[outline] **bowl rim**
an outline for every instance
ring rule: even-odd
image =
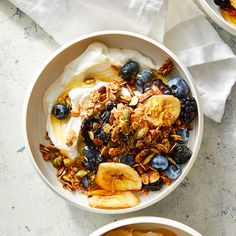
[[[100,31],[92,33],[87,34],[79,37],[67,43],[59,48],[47,59],[45,61],[41,66],[34,76],[28,89],[25,98],[23,108],[23,126],[22,124],[23,132],[23,137],[27,152],[33,166],[37,173],[44,182],[51,189],[58,195],[64,199],[71,204],[76,206],[84,210],[97,213],[108,214],[120,214],[132,212],[145,208],[161,200],[171,193],[184,179],[191,169],[195,161],[199,151],[201,144],[203,132],[204,121],[203,114],[199,97],[197,89],[193,81],[191,74],[177,56],[162,44],[146,36],[136,33],[128,31],[112,30],[108,30],[106,31]],[[30,145],[28,139],[27,126],[28,106],[32,92],[37,81],[41,74],[50,62],[58,55],[66,49],[75,44],[83,40],[97,36],[114,35],[122,35],[129,36],[143,40],[148,42],[164,51],[176,62],[183,72],[188,79],[188,81],[192,88],[194,93],[195,93],[194,97],[197,103],[198,109],[198,130],[197,134],[196,139],[195,149],[191,158],[188,163],[188,167],[181,175],[171,186],[166,192],[159,197],[153,199],[143,204],[140,203],[139,205],[134,207],[121,209],[113,209],[115,210],[94,208],[93,207],[80,205],[76,203],[64,195],[64,194],[51,184],[41,171],[36,162],[31,151]]]
[[[215,10],[208,4],[207,0],[198,0],[204,11],[209,15],[212,20],[225,30],[233,35],[235,35],[236,37],[236,27],[235,27],[226,21],[223,17],[223,16],[221,17],[217,14]]]
[[[167,226],[171,226],[184,231],[194,236],[202,236],[202,234],[201,234],[192,228],[180,222],[166,218],[159,217],[143,216],[138,216],[140,217],[136,217],[128,218],[116,221],[103,226],[91,233],[89,236],[99,236],[110,231],[111,230],[124,226],[127,226],[133,224],[153,223],[155,223],[162,224]]]

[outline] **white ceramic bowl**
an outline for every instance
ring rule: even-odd
[[[175,189],[185,177],[190,170],[197,156],[201,143],[203,127],[203,116],[202,111],[199,105],[199,100],[194,83],[189,72],[177,57],[165,47],[157,42],[141,35],[129,32],[117,31],[106,31],[90,34],[79,38],[62,47],[53,54],[44,64],[35,77],[26,97],[24,112],[24,122],[23,126],[26,145],[29,152],[33,164],[37,172],[47,185],[58,194],[69,202],[86,210],[101,213],[112,214],[125,213],[141,209],[161,200]],[[191,159],[184,167],[181,176],[169,186],[165,186],[161,191],[153,192],[146,196],[141,196],[141,203],[137,206],[132,208],[115,210],[108,210],[92,208],[88,205],[86,196],[78,192],[72,194],[70,191],[63,189],[61,184],[56,177],[56,170],[48,162],[44,161],[39,150],[39,143],[45,143],[44,137],[46,126],[46,115],[43,111],[43,99],[44,93],[47,89],[63,70],[66,65],[81,54],[91,42],[99,41],[104,43],[109,47],[128,48],[136,50],[152,59],[154,63],[163,62],[168,58],[172,59],[176,68],[175,73],[185,79],[189,85],[192,94],[196,99],[198,106],[198,118],[194,121],[194,125],[188,145],[193,153]]]
[[[227,22],[221,14],[219,6],[217,6],[214,2],[214,0],[199,0],[200,5],[201,5],[204,10],[212,19],[214,21],[225,30],[232,34],[236,36],[236,27],[231,24]]]
[[[178,236],[203,236],[195,230],[191,228],[188,226],[176,221],[164,218],[156,217],[135,217],[133,218],[129,218],[117,221],[106,225],[100,228],[88,236],[100,236],[114,229],[116,229],[122,227],[131,227],[132,229],[141,230],[145,230],[149,231],[154,230],[160,228],[169,230],[176,234]]]

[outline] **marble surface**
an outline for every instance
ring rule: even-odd
[[[35,72],[44,61],[58,46],[38,25],[7,1],[0,0],[0,106],[1,112],[0,121],[1,125],[0,134],[0,235],[74,235],[85,236],[101,226],[119,219],[135,216],[158,216],[170,218],[184,223],[196,229],[204,235],[215,236],[232,236],[236,234],[236,116],[236,86],[227,100],[226,110],[221,125],[206,118],[203,140],[199,155],[192,169],[185,180],[178,188],[162,201],[146,209],[133,213],[121,215],[101,215],[83,211],[70,205],[50,190],[42,181],[33,168],[27,155],[22,137],[21,119],[22,115],[22,105],[27,88]],[[236,53],[236,39],[219,27],[213,24],[220,35]]]

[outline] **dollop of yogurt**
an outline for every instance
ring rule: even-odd
[[[45,94],[43,103],[44,109],[47,115],[47,122],[46,129],[50,138],[55,146],[61,150],[72,159],[80,156],[79,143],[83,141],[79,137],[81,122],[82,122],[81,117],[71,117],[65,120],[57,120],[51,113],[52,108],[62,94],[67,92],[71,101],[72,106],[72,110],[76,108],[79,103],[89,101],[90,92],[99,88],[105,86],[115,78],[119,76],[117,71],[113,69],[112,65],[121,66],[131,59],[139,63],[141,69],[154,68],[156,67],[150,59],[144,56],[137,51],[128,49],[108,48],[106,45],[96,42],[89,45],[87,49],[81,55],[66,66],[61,74],[48,89]],[[71,146],[67,146],[67,137],[72,130],[75,135]],[[83,81],[87,78],[94,78],[95,82],[92,84],[87,84]],[[127,89],[122,89],[121,93],[127,96],[128,92]]]

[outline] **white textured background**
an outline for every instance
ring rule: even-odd
[[[36,174],[27,155],[22,137],[21,119],[22,115],[22,105],[27,88],[35,72],[44,61],[58,46],[42,29],[15,7],[5,0],[0,0],[0,125],[0,235],[69,235],[86,236],[94,230],[107,223],[123,218],[146,215],[167,217],[184,223],[194,228],[207,236],[236,236],[236,87],[234,87],[230,96],[227,101],[226,111],[222,123],[218,124],[206,118],[203,141],[200,153],[192,169],[184,182],[171,194],[160,202],[144,210],[129,214],[109,216],[89,213],[69,205],[50,190]],[[214,24],[213,25],[224,40],[236,53],[236,37],[232,36]]]

